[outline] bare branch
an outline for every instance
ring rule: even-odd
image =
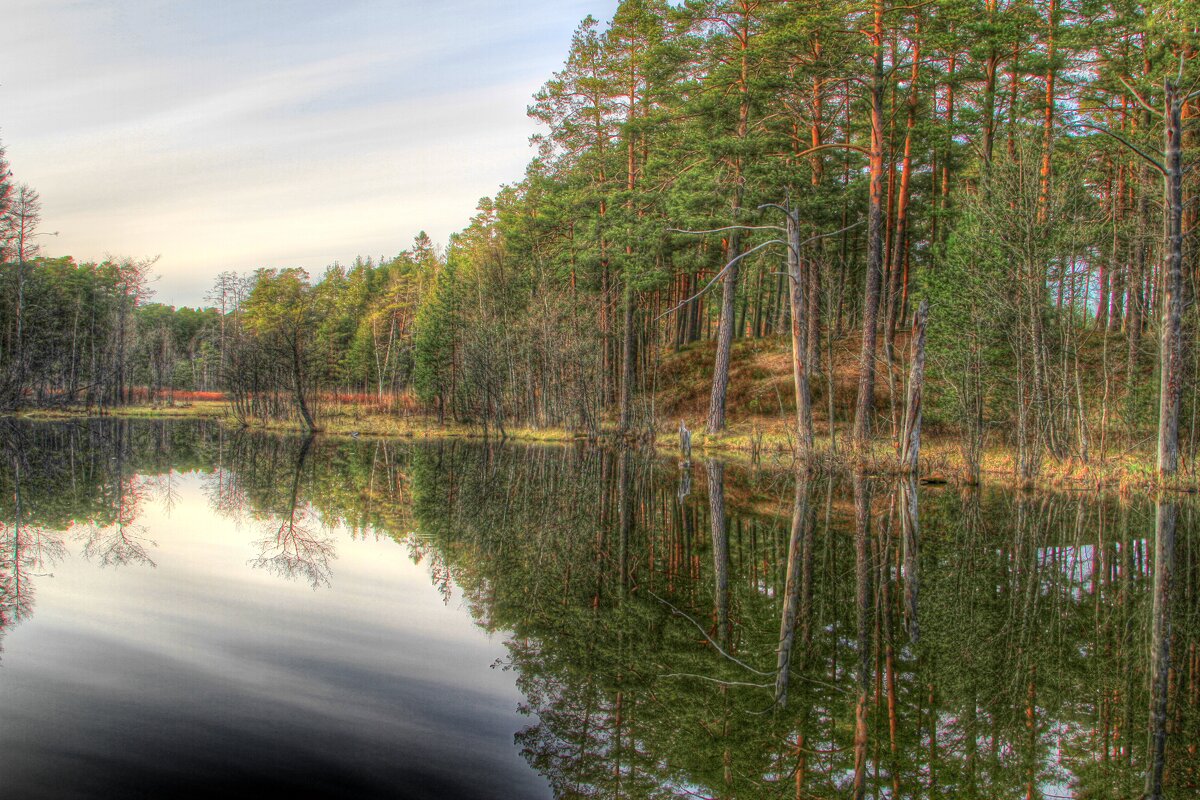
[[[654,323],[687,305],[697,299],[711,289],[724,274],[735,264],[742,259],[771,244],[787,244],[783,240],[773,239],[762,243],[730,260],[705,287],[694,295],[654,318]]]
[[[1168,170],[1156,159],[1123,137],[1101,126],[1083,122],[1077,122],[1067,126],[1091,129],[1111,137],[1124,145],[1130,150],[1145,160],[1157,170],[1161,174],[1166,175]]]
[[[688,678],[708,681],[723,686],[742,686],[756,688],[771,688],[774,684],[763,684],[747,682],[733,681],[728,681],[697,674],[691,673],[667,673],[659,676],[661,678]]]
[[[720,228],[707,230],[687,230],[670,228],[666,229],[667,232],[694,235],[702,235],[722,232],[732,230],[773,230],[780,231],[785,230],[780,226],[768,225],[764,226],[732,225]]]
[[[1139,104],[1147,111],[1160,118],[1164,116],[1161,110],[1156,109],[1147,102],[1139,91],[1123,76],[1118,76],[1119,81]]]
[[[902,6],[893,6],[887,9],[882,12],[886,14],[898,11],[916,10],[932,4],[937,0],[925,0],[925,2]]]
[[[870,153],[868,149],[848,143],[829,143],[816,146],[795,154],[793,157],[798,159],[817,152],[829,149],[846,149],[858,152],[869,157]]]
[[[861,220],[834,231],[817,234],[810,237],[799,243],[798,247],[801,248],[817,240],[837,235],[863,224]],[[796,255],[798,259],[800,255],[798,251]],[[792,245],[788,244],[790,250]]]
[[[823,233],[812,236],[800,243],[801,247],[819,239],[834,236],[847,231],[864,223],[861,220],[860,221],[853,223],[842,228],[831,232]]]
[[[668,607],[677,615],[689,620],[701,633],[705,638],[721,655],[752,673],[763,676],[773,676],[775,671],[767,672],[755,669],[725,651],[704,629],[696,620],[663,598],[649,590],[650,595]]]

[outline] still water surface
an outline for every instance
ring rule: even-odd
[[[304,440],[229,431],[202,422],[104,422],[6,427],[0,476],[0,794],[23,798],[223,796],[458,798],[1135,797],[1142,791],[1153,742],[1150,721],[1155,509],[1149,501],[959,491],[864,480],[810,478],[701,462],[685,473],[669,462],[593,449]],[[1167,610],[1170,627],[1163,780],[1167,797],[1197,797],[1200,732],[1200,559],[1193,504],[1181,501]]]

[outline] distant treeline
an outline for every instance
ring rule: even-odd
[[[478,216],[439,254],[425,236],[396,258],[332,267],[315,282],[301,270],[260,271],[247,278],[223,275],[198,326],[133,313],[141,295],[123,278],[84,297],[78,323],[69,302],[46,307],[56,332],[14,333],[14,266],[4,280],[7,403],[58,396],[119,401],[129,383],[229,390],[242,417],[295,416],[319,425],[311,398],[320,390],[415,396],[432,415],[495,426],[516,423],[597,431],[606,419],[630,433],[652,424],[660,364],[674,349],[715,341],[708,430],[723,430],[733,338],[792,336],[811,390],[831,394],[834,342],[856,330],[854,408],[831,409],[860,441],[895,426],[906,352],[896,344],[919,299],[930,299],[929,413],[962,435],[964,456],[975,465],[988,431],[1000,431],[1018,452],[1018,470],[1028,478],[1045,457],[1090,459],[1143,430],[1159,413],[1159,363],[1167,363],[1168,400],[1183,397],[1178,436],[1196,447],[1196,294],[1197,140],[1200,11],[1186,3],[958,0],[913,4],[835,0],[804,3],[625,0],[607,25],[588,17],[576,31],[563,67],[539,90],[528,112],[546,126],[524,178],[480,203]],[[53,339],[35,364],[33,336]]]

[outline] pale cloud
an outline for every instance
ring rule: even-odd
[[[137,256],[160,254],[158,294],[165,303],[198,303],[216,271],[264,266],[301,266],[316,274],[332,261],[397,253],[423,228],[439,242],[466,223],[479,198],[522,176],[535,124],[524,116],[531,94],[560,66],[579,18],[611,15],[616,0],[574,0],[403,2],[384,0],[334,3],[251,1],[19,0],[5,13],[8,45],[0,54],[0,132],[16,175],[42,192],[44,229],[62,231],[46,252],[97,260],[109,252]]]

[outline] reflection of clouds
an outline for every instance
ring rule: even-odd
[[[312,515],[307,507],[298,507],[281,520],[277,528],[273,526],[270,533],[256,543],[260,550],[260,555],[249,562],[252,567],[266,570],[271,573],[289,580],[303,579],[314,589],[330,585],[332,574],[329,562],[337,557],[333,539],[323,532],[315,532],[306,525]]]
[[[154,548],[158,546],[156,542],[143,535],[146,530],[144,525],[118,523],[107,527],[89,527],[83,538],[84,545],[82,552],[84,558],[101,566],[147,565],[153,568],[158,565],[150,556],[147,547]]]

